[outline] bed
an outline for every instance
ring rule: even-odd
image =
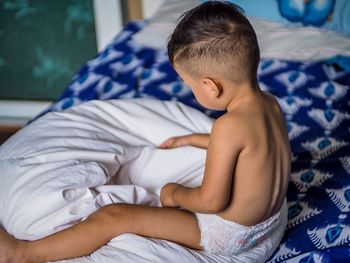
[[[1,190],[0,197],[0,223],[19,238],[36,239],[64,228],[77,222],[102,205],[114,202],[126,202],[159,205],[159,189],[168,180],[175,180],[188,185],[197,185],[202,175],[205,151],[197,149],[178,149],[162,155],[155,147],[169,136],[191,132],[209,132],[212,122],[223,113],[210,111],[201,107],[170,65],[165,47],[167,37],[175,25],[178,15],[196,5],[198,1],[165,1],[158,13],[149,20],[132,22],[101,52],[82,67],[61,96],[48,110],[0,147]],[[288,225],[283,241],[267,262],[350,262],[350,143],[350,35],[347,28],[335,29],[333,25],[322,28],[317,24],[311,24],[301,16],[287,23],[282,18],[274,19],[254,13],[259,8],[251,9],[242,3],[257,33],[262,55],[258,73],[260,87],[276,97],[286,117],[293,157],[291,177],[287,195],[288,207]],[[130,234],[125,234],[115,239],[89,256],[65,261],[73,263],[82,262],[239,262],[234,258],[220,257],[189,249],[167,241],[146,238]],[[283,6],[284,1],[266,1],[273,6],[279,3],[279,13],[288,12],[288,7]],[[62,166],[71,174],[78,172],[80,176],[72,177],[62,173]],[[330,9],[334,16],[338,7],[333,5]],[[14,177],[14,166],[22,176]],[[350,11],[349,3],[341,9]],[[157,125],[147,124],[150,120]]]

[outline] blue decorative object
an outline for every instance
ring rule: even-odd
[[[287,19],[292,22],[301,22],[305,25],[321,26],[324,25],[334,10],[335,0],[313,0],[309,1],[291,0],[278,0],[278,4],[281,15]]]
[[[299,203],[295,203],[297,204],[291,206],[290,208],[289,206],[288,213],[288,219],[291,219],[295,217],[301,213],[302,209],[301,205]]]
[[[327,138],[324,138],[318,145],[319,149],[324,149],[329,146],[331,145],[331,141]]]
[[[346,201],[350,203],[350,189],[349,189],[345,191],[344,196],[346,200]]]
[[[329,243],[333,243],[340,235],[343,229],[341,226],[337,225],[336,227],[330,228],[327,230],[326,239],[326,241]]]
[[[301,176],[301,180],[304,182],[311,183],[315,176],[315,173],[311,171],[308,171],[304,173]]]
[[[330,83],[325,89],[324,94],[329,97],[333,95],[335,91],[334,85]]]

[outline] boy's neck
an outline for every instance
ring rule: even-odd
[[[248,82],[237,85],[231,89],[233,91],[231,95],[231,99],[229,103],[228,102],[227,111],[229,112],[234,110],[242,104],[246,103],[250,101],[258,96],[260,96],[262,92],[260,89],[257,81],[252,81],[254,82]]]

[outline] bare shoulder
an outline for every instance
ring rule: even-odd
[[[238,117],[236,113],[229,112],[231,113],[227,113],[218,118],[214,123],[213,128],[214,131],[218,131],[225,132],[225,131],[229,132],[233,132],[238,125],[238,123],[239,115]]]
[[[249,122],[246,118],[248,114],[238,111],[236,112],[230,112],[225,114],[216,120],[213,126],[211,133],[211,139],[219,140],[227,144],[225,146],[233,146],[238,147],[242,149],[246,146],[244,138],[247,137],[247,130],[249,130]]]
[[[270,104],[270,106],[274,108],[274,109],[279,111],[282,115],[282,111],[280,106],[275,96],[268,92],[263,92],[263,93],[267,99],[269,104]]]

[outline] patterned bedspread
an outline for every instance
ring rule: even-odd
[[[292,173],[288,191],[289,221],[285,236],[279,248],[269,262],[350,262],[350,139],[350,104],[349,100],[350,88],[350,73],[335,64],[324,62],[297,62],[263,59],[259,67],[259,80],[261,88],[270,92],[277,97],[286,117],[293,154]],[[86,63],[69,85],[60,99],[52,105],[49,111],[60,111],[88,100],[99,99],[115,99],[148,97],[163,100],[177,100],[196,108],[215,118],[220,116],[222,112],[207,111],[197,103],[189,88],[183,84],[169,63],[166,51],[149,49],[141,46],[132,40],[132,35],[142,27],[144,23],[130,23],[111,43],[108,47],[95,58]]]

